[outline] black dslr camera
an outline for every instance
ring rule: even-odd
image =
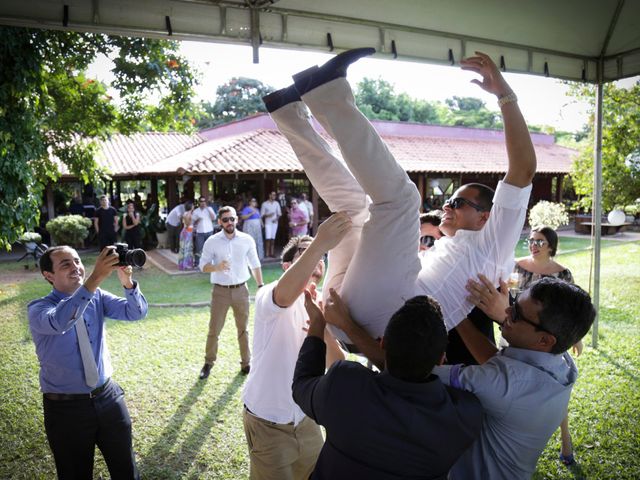
[[[141,249],[129,249],[127,243],[114,243],[115,251],[119,257],[119,261],[118,266],[126,266],[141,267],[145,264],[146,260],[146,253]]]

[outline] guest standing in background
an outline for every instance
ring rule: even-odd
[[[242,209],[239,216],[243,222],[243,227],[242,231],[250,235],[254,239],[259,259],[262,260],[264,256],[264,252],[262,234],[262,223],[261,215],[256,198],[251,198],[249,204]]]
[[[201,254],[202,248],[206,240],[213,234],[214,228],[214,223],[217,218],[213,209],[209,207],[205,197],[201,196],[199,199],[199,206],[194,211],[192,215],[192,222],[195,230],[194,253],[196,266],[198,264],[198,260]]]
[[[266,249],[265,256],[275,258],[274,245],[278,227],[279,219],[282,215],[282,211],[277,199],[276,191],[272,191],[266,201],[262,203],[261,210],[261,216],[263,221],[265,232],[265,245]]]
[[[135,209],[135,204],[132,202],[127,202],[127,210],[125,214],[122,218],[122,227],[125,233],[125,240],[129,249],[142,248],[142,238],[140,224],[140,214]]]
[[[102,250],[104,247],[115,244],[117,240],[118,220],[118,214],[115,208],[110,206],[108,197],[105,195],[100,195],[100,207],[96,210],[94,219],[94,227],[98,236],[99,249]]]
[[[195,268],[193,248],[193,230],[192,217],[194,209],[194,205],[190,200],[185,203],[185,212],[182,216],[182,221],[183,227],[180,236],[180,243],[178,261],[178,266],[179,270],[192,270]]]
[[[296,236],[307,235],[308,231],[308,227],[309,219],[305,211],[301,208],[300,208],[298,200],[293,197],[290,202],[289,217],[289,225],[291,229],[291,235]]]

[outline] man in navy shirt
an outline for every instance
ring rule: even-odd
[[[104,329],[105,317],[122,320],[138,320],[146,317],[148,305],[132,275],[132,268],[118,266],[119,259],[113,248],[104,248],[97,258],[93,273],[85,280],[84,266],[76,251],[68,246],[50,247],[40,259],[41,273],[53,287],[49,295],[31,302],[28,306],[29,323],[40,365],[40,384],[43,395],[44,420],[47,437],[54,457],[59,478],[92,478],[95,445],[101,450],[113,479],[139,478],[132,447],[131,421],[124,399],[124,391],[111,378],[112,369]],[[124,289],[125,298],[115,296],[97,287],[115,270]]]
[[[336,480],[365,478],[369,480],[423,478],[435,479],[445,478],[450,468],[479,435],[483,416],[480,404],[474,395],[446,386],[430,371],[443,360],[447,337],[440,307],[431,297],[419,296],[408,300],[390,319],[381,342],[385,364],[379,375],[356,362],[338,361],[325,373],[325,358],[326,346],[324,342],[325,316],[335,322],[335,317],[342,317],[351,322],[349,310],[332,288],[323,312],[305,291],[305,306],[310,319],[308,334],[300,350],[293,381],[293,397],[304,413],[326,429],[326,440],[310,479]]]

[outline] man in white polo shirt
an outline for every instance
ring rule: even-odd
[[[237,215],[234,207],[224,206],[219,211],[218,223],[222,226],[222,230],[208,238],[203,247],[199,267],[202,272],[211,273],[212,292],[209,328],[206,345],[205,362],[198,378],[206,379],[217,357],[219,335],[222,330],[229,307],[233,309],[238,336],[241,359],[241,373],[247,375],[250,369],[250,356],[248,331],[249,313],[249,293],[246,283],[249,279],[249,269],[259,288],[263,285],[261,266],[257,252],[255,242],[251,236],[236,229]]]
[[[216,215],[212,207],[209,206],[205,197],[201,196],[199,199],[199,206],[194,211],[192,215],[192,220],[195,228],[194,254],[196,263],[198,263],[205,242],[213,233],[214,227],[214,223],[216,219]]]
[[[269,194],[269,198],[261,204],[261,216],[264,224],[265,234],[265,257],[275,257],[274,246],[278,225],[279,219],[282,215],[280,204],[276,200],[277,196],[275,191],[273,191]]]
[[[256,295],[253,349],[254,353],[253,367],[244,389],[243,398],[244,404],[243,421],[250,454],[250,479],[307,479],[312,472],[323,443],[321,432],[317,424],[306,416],[293,401],[291,388],[294,370],[299,350],[306,336],[305,332],[308,316],[304,307],[304,290],[308,289],[315,295],[315,285],[322,280],[324,272],[323,254],[337,245],[351,228],[351,219],[342,211],[333,215],[319,227],[317,237],[303,236],[293,237],[285,247],[282,256],[282,267],[285,271],[279,280],[266,285]],[[330,354],[329,363],[341,356],[336,342],[332,337],[326,339]]]

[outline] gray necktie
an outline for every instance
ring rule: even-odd
[[[85,376],[85,380],[87,385],[92,388],[96,387],[98,380],[98,371],[89,340],[87,328],[84,319],[80,317],[75,324],[79,347],[82,359]]]

